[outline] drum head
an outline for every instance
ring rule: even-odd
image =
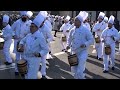
[[[21,59],[23,60],[19,60],[18,63],[18,64],[22,64],[27,62],[28,61]]]

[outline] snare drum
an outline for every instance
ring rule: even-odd
[[[19,60],[17,64],[18,70],[20,74],[27,74],[27,61],[23,59]]]
[[[69,55],[68,57],[68,61],[70,66],[74,66],[78,65],[78,59],[76,54],[72,54],[74,55]]]
[[[2,50],[4,46],[4,39],[2,38],[0,38],[0,50]]]
[[[96,43],[100,43],[100,41],[101,41],[99,36],[95,36],[95,41]]]
[[[105,45],[105,53],[106,55],[110,55],[111,53],[111,49],[110,45]]]

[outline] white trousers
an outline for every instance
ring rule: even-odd
[[[111,54],[110,55],[106,55],[103,48],[103,58],[104,70],[108,70],[108,66],[109,60],[112,68],[115,64],[114,62],[115,60],[115,43],[114,43],[112,44],[111,45]]]
[[[102,50],[103,52],[103,43],[101,41],[100,43],[96,43],[96,45],[95,46],[98,58],[102,58],[103,54]]]
[[[5,55],[5,60],[10,63],[12,63],[12,59],[10,53],[10,48],[12,41],[12,39],[8,39],[10,40],[5,41],[3,49],[4,57]]]
[[[48,51],[46,58],[47,59],[51,59],[51,56]],[[51,43],[52,42],[48,43],[48,46],[50,52],[51,50]]]
[[[39,70],[41,58],[34,57],[30,57],[28,58],[24,58],[27,60],[28,66],[28,72],[25,76],[25,79],[37,79],[38,76],[37,75]]]
[[[41,70],[40,70],[42,75],[45,76],[46,76],[46,59],[47,55],[41,57],[41,61],[42,67],[41,65]]]
[[[83,51],[82,51],[77,54],[78,59],[78,63],[79,62],[77,66],[72,66],[71,68],[71,72],[73,72],[75,80],[76,79],[85,79],[85,73],[84,73],[86,65],[86,61],[88,56],[88,54],[86,50],[85,50]]]
[[[63,36],[66,36],[67,40],[68,40],[69,33],[64,33],[66,34],[62,34],[60,38],[60,43],[62,48],[63,49],[61,50],[66,49],[67,43],[67,41],[63,42],[62,39]]]
[[[17,44],[18,40],[14,40],[14,48],[13,52],[16,54],[15,65],[15,72],[18,72],[17,65],[18,61],[22,59],[23,57],[23,53],[19,52],[17,52]]]

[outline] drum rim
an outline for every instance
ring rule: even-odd
[[[17,63],[18,66],[27,65],[27,61],[25,62],[21,64],[22,63]]]
[[[22,64],[22,65],[17,64],[19,68],[20,67],[23,67],[27,65],[27,62],[26,64]]]
[[[70,66],[75,66],[79,64],[77,63],[73,64],[70,64]]]

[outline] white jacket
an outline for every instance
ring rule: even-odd
[[[24,55],[30,57],[32,56],[33,58],[34,56],[35,51],[36,53],[40,53],[41,56],[43,56],[47,54],[48,52],[48,46],[44,37],[42,33],[39,32],[39,30],[37,31],[33,34],[30,33],[20,41],[20,45],[21,44],[25,45]]]
[[[114,25],[111,29],[107,28],[103,31],[101,36],[102,40],[105,40],[105,44],[109,44],[110,45],[114,43],[118,40],[118,30],[114,28]],[[114,40],[110,37],[113,36],[114,38]]]
[[[96,35],[101,36],[102,31],[106,28],[105,22],[103,21],[100,23],[98,22],[94,25],[93,30],[94,31]],[[100,31],[97,30],[100,29]]]
[[[87,29],[91,31],[91,28],[89,23],[87,22],[82,24],[86,26],[86,28],[89,28]]]
[[[82,25],[78,28],[73,28],[70,32],[67,43],[67,46],[70,46],[73,51],[73,52],[77,53],[82,51],[83,50],[87,50],[88,48],[93,42],[94,41],[92,33],[84,26]],[[83,44],[84,44],[87,46],[84,48],[79,47]]]
[[[68,23],[65,24],[65,23],[60,27],[60,31],[64,30],[63,31],[63,34],[66,34],[66,31],[70,29],[69,28],[71,27],[71,25],[68,21]]]
[[[24,21],[23,23],[21,19],[19,19],[15,22],[14,22],[12,26],[11,26],[15,36],[16,34],[18,39],[19,38],[21,39],[24,38],[29,32],[30,34],[30,28],[31,22],[29,20],[25,22]]]
[[[45,23],[40,29],[39,27],[39,31],[42,32],[48,44],[49,43],[52,41],[53,41],[53,37],[49,28]]]
[[[4,38],[4,40],[7,40],[12,39],[13,33],[11,29],[11,26],[8,24],[4,29],[3,27],[2,34]]]

